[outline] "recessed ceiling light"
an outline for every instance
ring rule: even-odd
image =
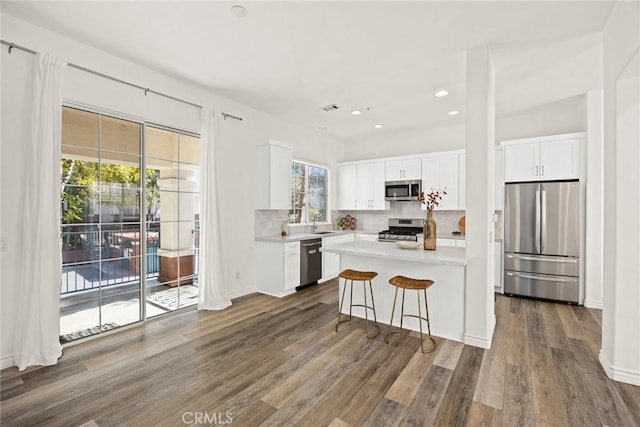
[[[362,113],[362,111],[360,110],[354,110],[350,113],[353,115],[361,115]]]
[[[435,94],[436,97],[444,97],[448,95],[448,91],[446,90],[438,90]]]
[[[248,12],[246,8],[240,5],[235,5],[231,7],[231,12],[235,15],[239,17],[243,17],[247,15]]]
[[[379,129],[384,127],[384,124],[380,124],[382,123],[378,124],[374,124],[374,128],[375,128]]]
[[[454,116],[459,114],[459,111],[454,110],[447,113],[449,114],[447,115]]]

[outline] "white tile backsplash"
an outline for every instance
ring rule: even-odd
[[[417,202],[392,202],[390,211],[337,211],[333,214],[336,219],[348,214],[358,219],[358,229],[373,230],[377,230],[381,231],[388,228],[388,222],[389,218],[415,219],[426,219],[426,210],[421,210],[421,205]],[[458,221],[464,215],[464,211],[454,210],[455,211],[434,209],[434,218],[437,224],[439,233],[448,234],[458,229]]]
[[[335,228],[333,224],[317,224],[316,230],[314,230],[312,225],[288,225],[289,212],[285,210],[255,210],[255,237],[268,237],[280,235],[284,227],[288,234],[299,234],[310,233],[314,231],[321,231],[331,230]],[[334,224],[338,220],[333,220]]]
[[[426,213],[418,202],[392,202],[390,211],[332,211],[332,225],[319,224],[316,231],[336,229],[336,224],[340,218],[348,214],[357,218],[357,230],[380,231],[387,229],[389,218],[405,218],[410,219],[414,218],[425,219]],[[255,237],[262,237],[280,235],[284,223],[288,222],[288,210],[255,210]],[[461,217],[465,215],[465,211],[455,210],[439,210],[437,208],[433,211],[438,230],[438,235],[444,237],[454,231],[458,230],[458,223]],[[290,234],[308,233],[314,231],[311,225],[306,226],[286,225],[286,230]],[[502,239],[502,212],[496,211],[498,218],[495,229],[495,239]]]

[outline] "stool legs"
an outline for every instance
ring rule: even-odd
[[[342,319],[342,311],[348,280],[345,278],[344,286],[339,309],[338,318],[335,328],[336,332],[338,332],[339,324],[352,320],[352,307],[364,307],[365,315],[365,325],[367,338],[373,338],[380,334],[381,330],[377,323],[375,308],[375,304],[373,294],[371,280],[366,281],[362,280],[363,290],[364,304],[353,304],[353,280],[350,280],[350,297],[349,318],[345,320]],[[368,313],[369,309],[373,311],[374,322],[373,326],[378,330],[373,332],[373,335],[370,335],[369,328],[369,320]],[[371,297],[371,306],[368,305],[366,287],[367,283],[368,281]]]
[[[352,315],[351,314],[351,305],[350,308],[349,318],[346,320],[341,320],[343,304],[346,291],[347,284],[347,280],[345,277],[345,280],[341,301],[339,308],[338,316],[338,320],[335,327],[336,332],[338,332],[338,328],[340,323],[346,322],[351,320]],[[351,281],[351,299],[352,301],[353,293],[353,281]]]
[[[377,323],[377,319],[376,316],[374,299],[372,289],[371,281],[369,279],[369,285],[372,303],[371,307],[368,306],[366,292],[366,284],[363,280],[364,307],[366,324],[365,323],[366,330],[366,334],[368,338],[373,338],[380,334],[381,330]],[[372,308],[374,319],[374,325],[377,329],[377,331],[374,335],[370,336],[369,333],[369,327],[368,310]],[[351,308],[355,305],[351,304]],[[353,287],[353,281],[352,284]]]
[[[421,352],[425,354],[434,351],[437,345],[430,332],[430,325],[426,289],[423,290],[425,305],[425,317],[422,316],[420,297],[420,291],[416,290],[417,294],[418,310],[418,315],[404,314],[405,289],[403,287],[401,310],[400,327],[392,330],[393,319],[394,315],[398,291],[398,287],[396,287],[392,308],[391,319],[389,324],[388,331],[384,341],[388,344],[389,340],[391,334],[399,332],[402,330],[403,320],[404,317],[412,317],[418,319],[421,342]],[[425,349],[422,324],[422,321],[426,321],[428,332],[427,338],[431,341],[432,345],[429,349]]]

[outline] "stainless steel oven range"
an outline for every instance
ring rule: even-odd
[[[378,241],[385,242],[408,241],[417,241],[419,235],[423,234],[423,225],[424,221],[421,219],[411,219],[389,218],[389,229],[379,232],[378,237]]]

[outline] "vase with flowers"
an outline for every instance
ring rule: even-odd
[[[433,209],[438,206],[439,202],[443,200],[443,196],[447,194],[446,189],[441,189],[435,190],[432,188],[430,193],[421,192],[418,200],[427,207],[427,218],[424,224],[424,237],[423,246],[424,250],[436,250],[436,223],[433,217]]]

